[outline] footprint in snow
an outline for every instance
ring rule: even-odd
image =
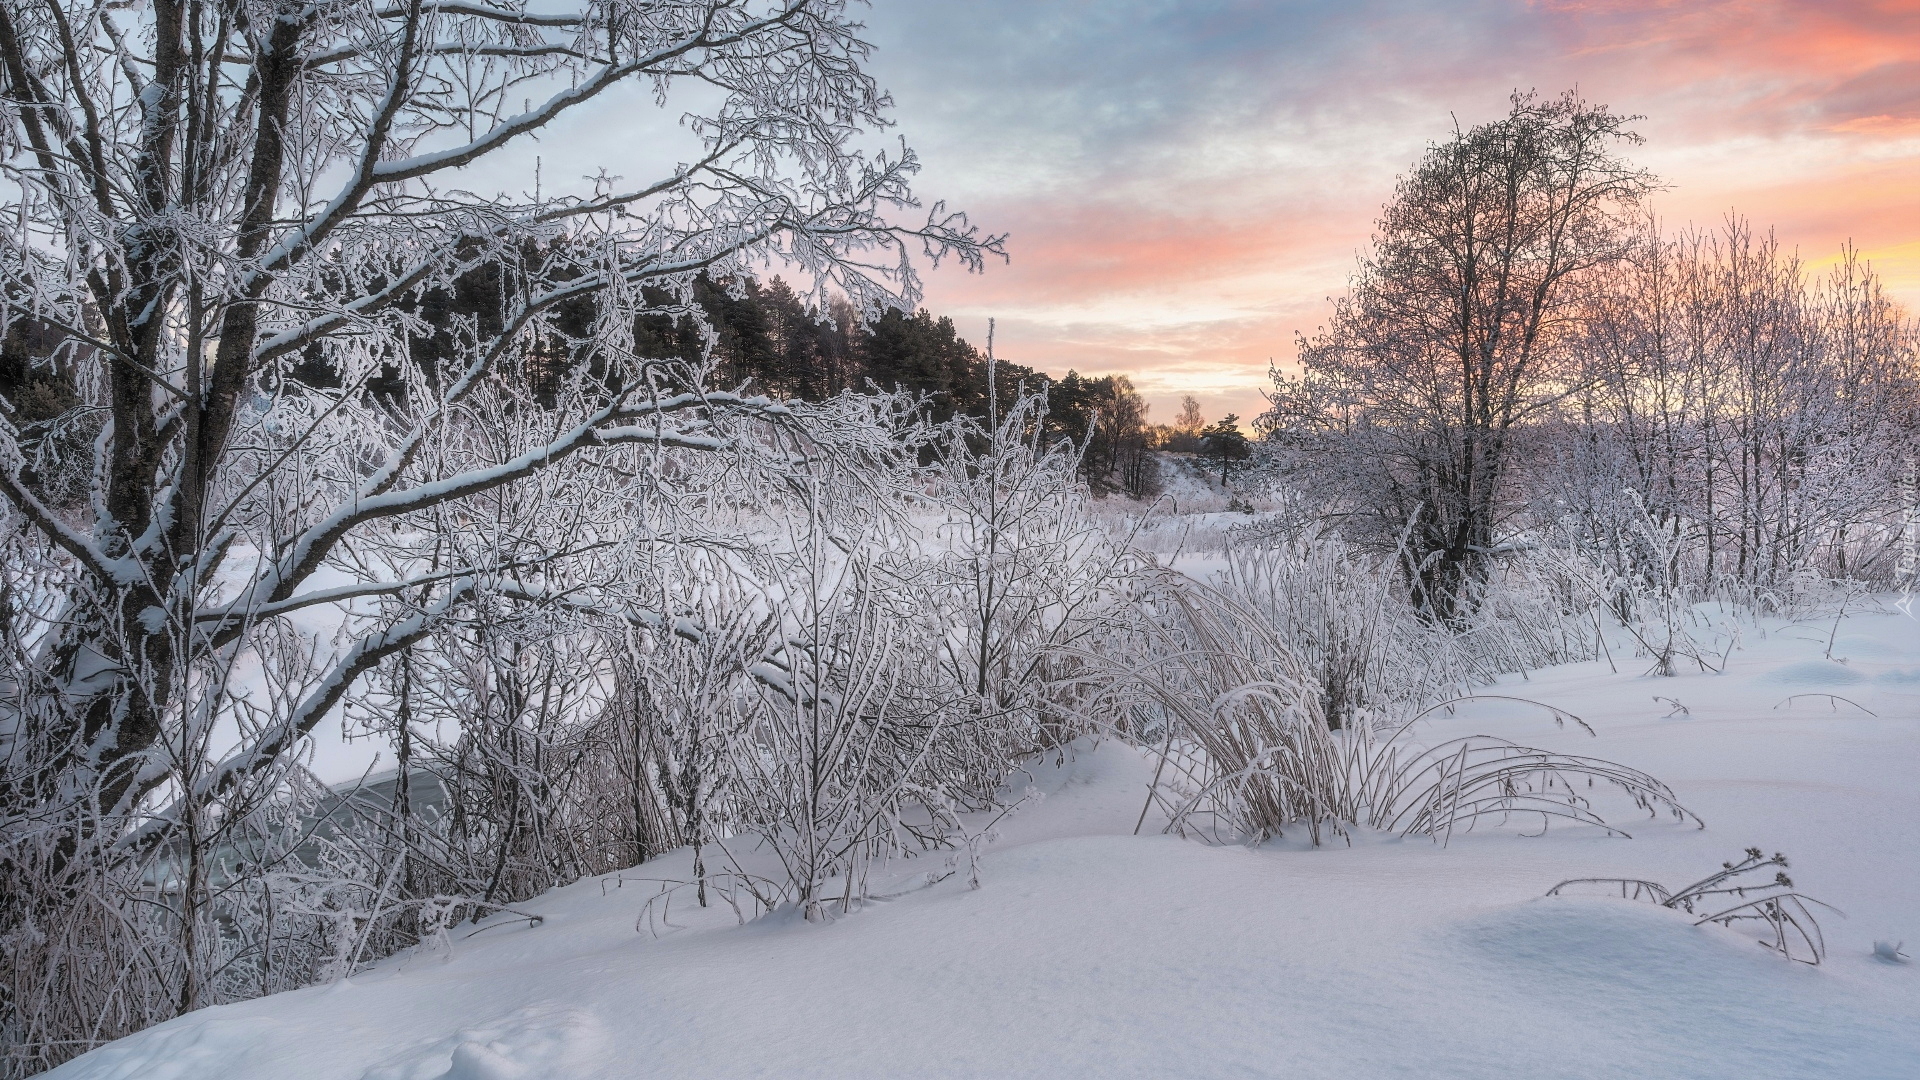
[[[604,1037],[600,1023],[591,1013],[575,1008],[551,1004],[528,1006],[406,1052],[367,1070],[361,1080],[518,1080],[567,1075],[592,1060]]]

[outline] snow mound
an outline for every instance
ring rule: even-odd
[[[1555,897],[1505,909],[1469,922],[1460,935],[1490,982],[1512,996],[1508,1019],[1522,1031],[1532,1030],[1568,1054],[1593,1058],[1568,1075],[1614,1075],[1615,1071],[1674,1077],[1912,1077],[1920,1063],[1920,1028],[1820,971],[1784,960],[1757,945],[1753,934],[1716,926],[1694,926],[1692,917],[1651,904],[1617,899]]]
[[[1920,653],[1920,628],[1916,628],[1911,641],[1903,641],[1883,635],[1859,634],[1836,634],[1833,649],[1834,653],[1854,659],[1885,659],[1910,658]]]
[[[1767,676],[1769,681],[1789,686],[1806,687],[1845,686],[1866,682],[1869,677],[1859,671],[1834,662],[1823,660],[1808,660],[1785,665],[1774,669]]]
[[[95,1080],[192,1080],[229,1074],[233,1064],[283,1044],[289,1032],[285,1024],[257,1009],[245,1015],[232,1008],[217,1008],[194,1013],[102,1047],[48,1075],[55,1076],[83,1076]]]

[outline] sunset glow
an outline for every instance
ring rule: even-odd
[[[1012,263],[976,277],[945,269],[928,277],[926,303],[983,343],[988,317],[997,318],[999,354],[1053,372],[1130,373],[1164,420],[1185,392],[1199,396],[1208,415],[1258,413],[1269,360],[1291,363],[1294,337],[1325,318],[1398,175],[1455,121],[1467,126],[1502,113],[1512,89],[1568,90],[1646,118],[1635,126],[1648,140],[1631,154],[1670,185],[1655,204],[1669,228],[1714,225],[1736,211],[1820,268],[1851,240],[1908,306],[1920,306],[1920,3],[1607,0],[1316,3],[981,0],[970,3],[878,3],[869,16],[877,73],[897,96],[900,130],[925,158],[921,190],[964,207],[989,228],[1011,232]]]

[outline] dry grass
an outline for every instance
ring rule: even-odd
[[[1480,734],[1423,745],[1414,735],[1432,712],[1473,698],[1457,697],[1392,721],[1367,708],[1337,729],[1328,722],[1320,681],[1266,614],[1231,591],[1163,573],[1141,601],[1141,623],[1103,649],[1081,654],[1098,689],[1087,702],[1112,730],[1152,748],[1160,759],[1146,809],[1158,805],[1173,831],[1257,842],[1298,827],[1317,845],[1357,827],[1446,840],[1483,824],[1572,822],[1628,835],[1595,809],[1587,793],[1598,784],[1618,790],[1647,813],[1694,819],[1666,785],[1644,772],[1603,759],[1539,749]],[[1539,705],[1559,725],[1579,718]]]
[[[1748,848],[1739,862],[1725,862],[1720,870],[1676,891],[1649,880],[1625,878],[1586,878],[1565,880],[1548,891],[1547,896],[1558,895],[1570,886],[1606,886],[1628,899],[1642,899],[1698,917],[1694,925],[1710,923],[1729,926],[1737,922],[1757,921],[1765,924],[1769,932],[1758,943],[1790,959],[1816,966],[1825,956],[1824,937],[1810,906],[1831,907],[1794,890],[1792,880],[1786,875],[1787,859],[1779,852],[1768,858],[1757,848]],[[1777,867],[1771,879],[1753,884],[1751,877]]]

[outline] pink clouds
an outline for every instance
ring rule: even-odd
[[[969,288],[969,295],[980,300],[1001,299],[1071,304],[1105,292],[1139,295],[1184,291],[1210,282],[1243,278],[1253,267],[1290,265],[1333,246],[1353,244],[1349,222],[1337,222],[1328,216],[1300,217],[1279,214],[1242,221],[1154,213],[1151,207],[1023,207],[1015,205],[993,216],[996,227],[1004,225],[1017,236],[1017,255],[1013,267],[995,271]]]
[[[1501,112],[1511,88],[1567,89],[1648,118],[1639,125],[1649,142],[1632,154],[1673,185],[1658,203],[1669,224],[1713,224],[1733,210],[1777,231],[1816,265],[1850,238],[1880,267],[1896,294],[1920,307],[1920,3],[1904,0],[1670,2],[1665,0],[1464,0],[1439,6],[1408,0],[1339,0],[1278,6],[1245,0],[1018,0],[978,0],[978,4],[879,6],[873,15],[884,75],[899,97],[901,130],[927,153],[926,191],[959,200],[991,227],[1012,232],[1013,265],[978,277],[941,273],[929,280],[928,306],[955,314],[969,337],[983,338],[988,316],[1000,318],[1000,352],[1053,371],[1129,372],[1164,417],[1185,389],[1199,393],[1211,414],[1257,412],[1268,359],[1292,360],[1294,335],[1323,320],[1395,179],[1431,139]]]

